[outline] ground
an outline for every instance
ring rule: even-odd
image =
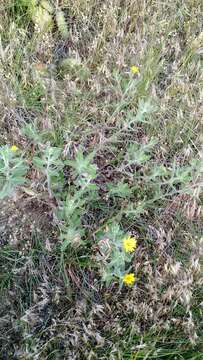
[[[202,343],[202,273],[203,226],[202,190],[203,168],[202,164],[203,66],[203,4],[201,0],[147,1],[131,0],[60,0],[56,1],[34,0],[8,0],[0,3],[0,258],[0,337],[1,359],[48,359],[137,359],[182,359],[199,360],[203,358]]]

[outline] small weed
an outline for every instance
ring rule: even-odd
[[[1,143],[0,152],[0,323],[2,356],[6,359],[186,359],[202,359],[201,339],[202,297],[201,257],[202,253],[202,97],[201,75],[202,51],[202,1],[141,2],[130,0],[126,3],[119,1],[77,0],[45,1],[9,0],[7,4],[0,5],[0,16],[2,32],[0,39],[0,104]]]
[[[28,167],[22,157],[19,153],[20,152],[16,145],[10,147],[6,146],[2,146],[0,149],[0,199],[4,199],[6,197],[11,195],[17,186],[22,185],[26,183],[25,177],[27,172]]]

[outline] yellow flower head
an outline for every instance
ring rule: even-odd
[[[139,73],[139,69],[136,65],[132,65],[134,66],[131,66],[131,71],[134,75],[135,74]]]
[[[16,152],[18,149],[16,145],[14,145],[10,147],[10,150],[14,152]]]
[[[133,285],[136,279],[135,274],[133,273],[128,273],[130,274],[125,274],[123,278],[123,281],[125,284],[131,286],[129,285]]]
[[[137,242],[135,238],[130,236],[129,236],[125,238],[124,237],[123,244],[124,250],[127,252],[132,252],[136,249],[137,245]]]

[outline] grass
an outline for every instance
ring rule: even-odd
[[[0,5],[0,206],[0,343],[2,359],[163,359],[184,359],[197,360],[202,358],[202,229],[202,79],[203,9],[201,0],[173,1],[120,1],[76,0],[46,1],[8,0]],[[131,254],[123,253],[122,242],[127,235],[137,239],[137,249]],[[126,272],[135,274],[137,280],[133,286],[127,286],[121,281]],[[134,64],[140,70],[134,75],[131,68]],[[11,145],[16,145],[18,150],[12,152]]]

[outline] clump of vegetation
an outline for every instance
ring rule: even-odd
[[[203,355],[201,348],[202,288],[201,264],[202,248],[202,125],[201,121],[202,7],[201,1],[157,3],[128,1],[125,5],[122,1],[42,1],[10,0],[0,7],[1,25],[3,29],[0,40],[0,75],[2,86],[0,93],[1,110],[0,147],[0,324],[2,357],[8,359],[200,359]]]

